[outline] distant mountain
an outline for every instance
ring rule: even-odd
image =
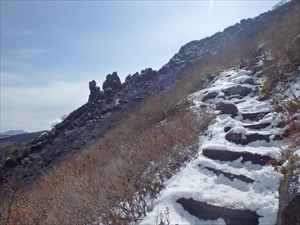
[[[17,146],[20,148],[25,146],[28,142],[37,137],[43,133],[43,131],[38,131],[40,132],[26,133],[19,134],[13,135],[1,135],[0,142],[0,151],[3,150],[7,149],[12,146]]]
[[[26,131],[20,130],[9,130],[7,131],[3,132],[5,133],[0,133],[0,135],[9,135],[9,136],[21,134],[28,133]]]

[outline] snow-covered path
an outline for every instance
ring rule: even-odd
[[[191,161],[178,173],[166,182],[166,187],[154,201],[153,210],[142,220],[141,224],[160,224],[161,220],[167,224],[199,224],[203,225],[214,224],[238,225],[245,224],[271,225],[276,223],[278,210],[278,189],[283,175],[278,172],[274,171],[274,167],[265,164],[271,159],[279,158],[280,147],[284,144],[279,140],[283,130],[276,127],[279,120],[271,111],[271,104],[267,101],[258,101],[255,91],[263,81],[259,73],[254,74],[250,71],[231,69],[221,73],[214,79],[214,83],[208,88],[195,93],[190,96],[194,101],[195,107],[205,107],[205,105],[213,105],[217,107],[218,115],[209,128],[205,137],[199,137],[200,145],[198,157]]]

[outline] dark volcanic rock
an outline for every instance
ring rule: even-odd
[[[247,209],[232,209],[219,206],[210,205],[205,202],[196,201],[191,198],[189,199],[181,198],[176,201],[181,204],[183,208],[191,214],[203,220],[217,220],[218,218],[222,218],[226,221],[226,225],[258,225],[259,223],[259,216],[258,214]]]
[[[218,94],[218,92],[212,91],[204,95],[203,99],[201,100],[204,102],[210,99],[211,99],[215,98]]]
[[[231,180],[232,182],[235,179],[237,179],[247,183],[253,183],[254,181],[254,180],[248,177],[247,176],[234,174],[222,171],[223,170],[218,170],[213,168],[207,167],[203,167],[206,169],[213,172],[218,176],[221,174],[225,177]]]
[[[254,74],[260,71],[262,71],[263,67],[264,66],[254,66],[253,68],[253,72]]]
[[[119,77],[117,74],[117,72],[113,72],[112,74],[108,74],[106,77],[106,79],[103,84],[102,89],[105,90],[110,87],[113,91],[114,93],[118,92],[121,88],[122,87],[120,78]]]
[[[227,96],[235,95],[246,96],[252,92],[252,88],[250,88],[246,86],[237,85],[237,86],[230,87],[226,89],[220,90]]]
[[[231,142],[234,142],[236,144],[241,144],[241,140],[243,135],[241,133],[237,133],[230,131],[232,132],[230,132],[225,135],[225,139]]]
[[[96,102],[98,99],[100,93],[100,89],[97,85],[95,80],[93,80],[89,82],[89,87],[90,93],[88,101],[89,103]]]
[[[291,225],[300,224],[300,193],[299,193],[291,199],[287,200],[282,199],[280,203],[284,202],[285,204],[280,211],[278,220],[277,225]]]
[[[248,78],[246,79],[242,82],[240,83],[243,84],[247,84],[254,85],[254,82],[252,78]]]
[[[223,101],[219,104],[218,109],[221,110],[222,115],[223,114],[230,114],[234,116],[237,114],[238,110],[236,106],[232,103],[228,101]]]
[[[240,144],[245,145],[250,144],[248,143],[260,140],[263,140],[267,142],[271,141],[270,140],[270,135],[264,135],[256,133],[253,133],[244,135],[240,133],[235,133],[233,130],[225,135],[225,139],[236,144]]]
[[[233,161],[238,159],[241,157],[243,157],[242,162],[250,161],[253,164],[265,165],[268,161],[272,159],[271,157],[264,155],[256,154],[248,152],[236,152],[225,150],[205,149],[203,149],[202,152],[203,155],[211,159],[223,161]]]
[[[278,220],[276,225],[289,225],[300,224],[300,191],[297,174],[296,172],[300,167],[299,163],[297,162],[290,164],[287,168],[287,170],[283,180],[279,189],[279,205]]]
[[[139,75],[138,77],[137,75],[136,82],[141,82],[150,80],[156,76],[157,74],[158,73],[154,70],[151,69],[153,68],[146,68],[144,71],[143,69]]]
[[[227,132],[233,128],[229,126],[225,126],[227,127],[224,127],[224,132]]]

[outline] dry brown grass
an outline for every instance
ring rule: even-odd
[[[131,114],[127,120],[110,130],[105,137],[83,151],[74,155],[65,163],[52,169],[28,189],[16,189],[17,196],[11,193],[9,184],[0,197],[7,196],[1,204],[3,210],[1,216],[1,224],[18,224],[24,220],[28,224],[84,224],[98,221],[107,224],[124,224],[137,221],[144,216],[149,207],[149,199],[153,199],[163,187],[163,181],[169,178],[188,160],[195,156],[198,150],[197,146],[199,132],[204,130],[213,118],[213,113],[206,111],[193,112],[188,109],[190,102],[185,100],[188,94],[200,85],[204,86],[204,81],[200,81],[207,75],[207,67],[203,73],[198,69],[185,78],[168,91],[140,106],[139,110]],[[22,210],[26,207],[26,213],[16,213],[12,210]]]
[[[264,68],[263,73],[267,79],[267,80],[264,84],[262,91],[264,98],[269,98],[273,96],[273,94],[277,92],[277,90],[273,88],[277,86],[280,81],[287,83],[292,75],[297,74],[297,64],[300,64],[299,45],[300,41],[299,38],[295,38],[300,34],[300,23],[299,19],[300,15],[300,5],[299,1],[294,1],[293,8],[292,10],[281,18],[276,25],[271,27],[261,34],[260,38],[262,43],[265,43],[264,47],[265,53],[263,60],[264,60]],[[283,76],[283,74],[289,74],[289,76]],[[280,13],[278,16],[280,17]]]
[[[274,79],[272,85],[264,87],[266,93],[271,92],[273,85],[277,81],[273,74],[276,69],[275,64],[282,62],[282,57],[286,59],[284,55],[280,54],[277,60],[277,52],[281,53],[285,50],[291,50],[291,46],[282,47],[279,43],[291,39],[294,35],[294,29],[289,27],[286,31],[291,33],[287,39],[282,39],[286,33],[277,31],[293,22],[295,17],[291,14],[300,15],[297,10],[286,17],[286,21],[272,27],[262,35],[262,39],[256,38],[252,40],[245,34],[237,44],[226,41],[220,43],[224,48],[214,56],[207,55],[195,66],[194,70],[183,76],[182,80],[176,83],[172,88],[155,98],[141,104],[139,108],[126,113],[126,120],[117,126],[113,126],[103,138],[96,143],[71,157],[67,162],[51,170],[30,187],[23,188],[17,181],[1,187],[0,224],[86,224],[94,222],[101,222],[105,224],[129,224],[129,222],[138,222],[151,207],[151,201],[163,187],[163,182],[174,174],[189,160],[197,155],[198,149],[198,134],[203,133],[215,115],[208,108],[194,112],[187,109],[191,104],[187,99],[188,94],[206,86],[210,80],[210,76],[218,71],[232,67],[246,57],[255,62],[255,46],[267,40],[272,40],[273,61],[267,62],[270,66],[265,71],[265,75],[270,79]],[[292,103],[286,106],[292,111],[300,105]],[[112,117],[111,124],[115,123],[121,115],[116,113],[116,120]],[[290,124],[293,131],[298,129],[297,124]],[[236,49],[235,45],[249,45],[250,46]],[[298,133],[292,131],[293,135]]]

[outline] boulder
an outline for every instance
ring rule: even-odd
[[[221,110],[222,115],[223,114],[230,114],[234,116],[237,114],[238,110],[237,108],[232,102],[228,101],[223,101],[219,104],[218,109]]]
[[[210,99],[214,99],[218,94],[218,92],[214,91],[210,91],[212,92],[207,92],[209,93],[205,94],[202,100],[204,102]]]
[[[224,127],[224,132],[226,132],[226,133],[233,128],[229,126],[225,126],[227,127]]]
[[[205,202],[197,201],[196,201],[191,198],[189,199],[181,198],[176,201],[181,204],[183,208],[191,214],[202,220],[216,220],[219,218],[223,218],[225,221],[226,225],[258,225],[259,223],[259,218],[260,216],[255,212],[253,212],[247,209],[234,209],[213,205],[209,204]]]
[[[230,87],[226,89],[221,90],[226,96],[237,95],[237,94],[241,96],[246,96],[252,92],[252,88],[246,86],[238,85],[236,86]]]
[[[245,84],[254,85],[254,82],[252,78],[248,78],[246,79],[242,82],[241,83],[241,84]]]
[[[252,69],[252,70],[254,74],[260,71],[262,71],[263,67],[264,66],[259,65],[258,66],[254,66]]]

